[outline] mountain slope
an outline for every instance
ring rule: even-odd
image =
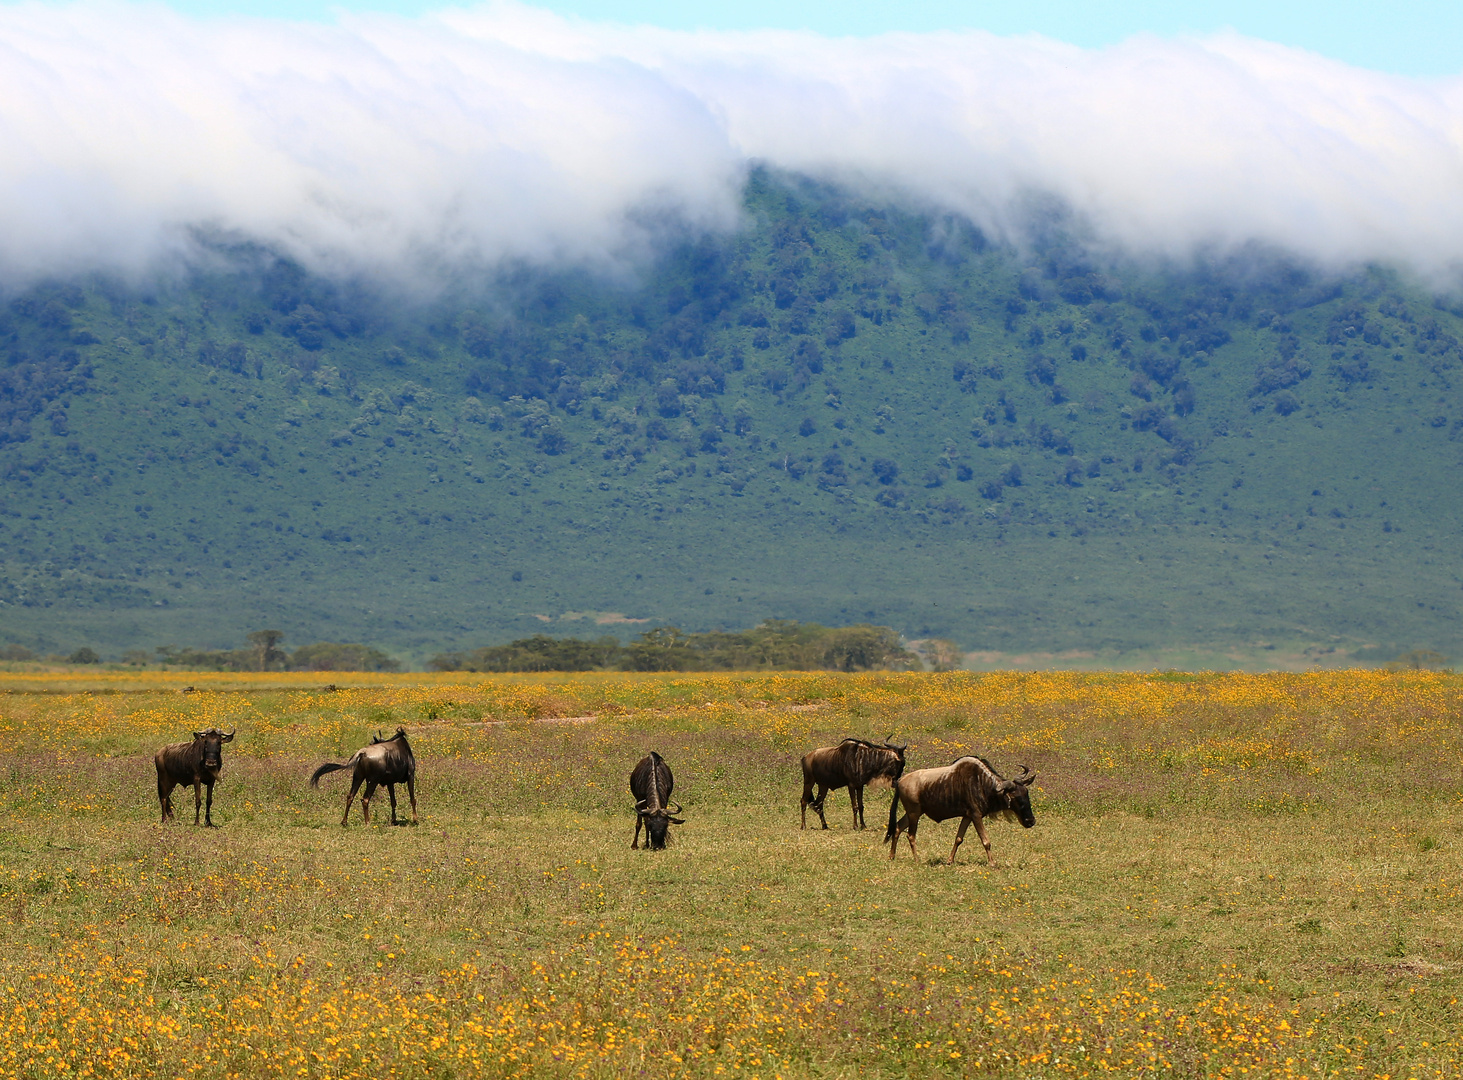
[[[1381,656],[1417,644],[1458,655],[1460,438],[1458,314],[1382,269],[1331,281],[1265,254],[1173,270],[1091,262],[1057,217],[1025,253],[992,246],[964,225],[865,203],[798,179],[758,174],[749,183],[743,232],[681,242],[634,284],[519,271],[477,292],[415,305],[323,281],[253,249],[220,250],[222,269],[144,291],[96,281],[52,284],[13,299],[0,322],[5,358],[0,453],[0,634],[41,650],[88,644],[107,654],[171,643],[227,647],[266,623],[302,640],[364,640],[414,656],[534,633],[634,632],[649,624],[738,628],[772,615],[834,624],[870,620],[987,651],[1283,645]]]

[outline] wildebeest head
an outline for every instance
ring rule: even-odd
[[[892,744],[892,734],[883,742],[883,748],[892,751],[897,759],[897,763],[890,772],[885,773],[891,783],[896,782],[901,777],[905,767],[905,752],[910,744],[898,745]]]
[[[204,731],[193,733],[195,747],[201,747],[204,767],[210,770],[217,770],[221,768],[221,752],[222,744],[233,740],[235,732],[231,731],[226,734],[215,728],[211,728]]]
[[[645,811],[646,802],[642,800],[636,806],[644,822],[649,840],[649,845],[652,850],[663,850],[666,845],[666,839],[669,824],[685,824],[684,820],[674,816],[683,812],[680,804],[673,804],[673,809],[662,808],[652,811]]]
[[[1030,800],[1029,789],[1036,779],[1037,774],[1031,771],[1029,766],[1022,764],[1022,773],[1012,780],[1004,781],[1000,793],[1005,802],[1005,810],[1015,817],[1025,829],[1033,827],[1036,823]]]

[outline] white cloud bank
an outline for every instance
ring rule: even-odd
[[[90,3],[0,7],[0,280],[14,285],[42,275],[92,269],[146,270],[187,249],[194,225],[249,237],[290,252],[318,270],[412,277],[518,259],[613,263],[640,249],[646,212],[671,210],[696,227],[731,228],[748,164],[757,161],[918,199],[963,214],[997,236],[1030,191],[1055,193],[1088,219],[1098,240],[1138,253],[1180,255],[1198,246],[1269,242],[1332,265],[1379,259],[1437,275],[1463,266],[1463,79],[1423,81],[1359,70],[1303,52],[1233,36],[1178,41],[1140,38],[1103,51],[973,33],[833,39],[798,33],[684,33],[577,23],[516,5],[446,11],[421,20],[351,16],[335,26],[183,18],[161,7]]]

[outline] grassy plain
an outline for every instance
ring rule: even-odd
[[[0,922],[0,1074],[24,1076],[623,1076],[852,1077],[1140,1075],[1445,1077],[1463,1074],[1463,726],[1463,680],[1446,674],[1348,672],[1298,675],[968,674],[530,677],[0,674]],[[886,798],[870,797],[870,830],[851,831],[846,795],[830,796],[830,832],[797,830],[798,756],[849,732],[912,741],[911,768],[945,762],[965,751],[1038,768],[1035,830],[994,825],[995,870],[970,843],[953,869],[929,861],[948,852],[954,824],[925,827],[920,863],[880,846]],[[308,771],[400,722],[412,732],[420,764],[420,827],[338,826],[344,784],[307,788]],[[238,729],[215,800],[216,831],[157,824],[151,752],[209,724]],[[632,852],[628,768],[651,747],[671,761],[687,820],[665,853]]]

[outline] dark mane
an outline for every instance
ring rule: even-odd
[[[1005,779],[999,771],[986,759],[978,755],[970,754],[963,754],[950,762],[950,767],[956,764],[960,761],[968,758],[976,760],[980,762],[994,775],[1000,779]]]

